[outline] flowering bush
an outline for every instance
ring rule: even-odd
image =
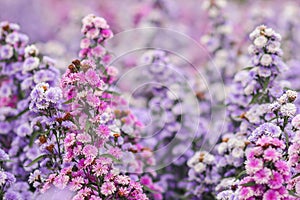
[[[118,13],[111,13],[110,24],[103,18],[90,14],[82,18],[81,39],[78,45],[78,58],[70,62],[68,55],[60,55],[70,64],[65,68],[56,65],[54,60],[42,54],[43,45],[30,44],[28,35],[23,34],[16,23],[0,22],[0,199],[13,200],[51,199],[74,200],[126,199],[131,200],[161,199],[228,200],[275,200],[300,200],[300,123],[298,89],[297,50],[298,39],[295,29],[299,26],[296,19],[299,8],[286,7],[282,19],[267,20],[268,16],[252,13],[247,23],[243,24],[240,19],[232,20],[233,14],[226,11],[250,3],[220,0],[204,0],[202,6],[207,22],[202,28],[209,27],[207,32],[200,33],[197,25],[188,18],[181,19],[175,12],[177,3],[162,1],[139,3],[128,17],[137,28],[149,23],[162,27],[168,22],[181,31],[182,26],[189,32],[199,38],[209,56],[198,55],[190,44],[175,34],[170,37],[163,28],[148,31],[143,39],[141,30],[137,30],[134,41],[126,41],[126,54],[120,41],[128,39],[119,32],[121,26],[114,20],[118,19]],[[249,27],[256,27],[249,35],[251,45],[246,45],[249,41],[245,40]],[[134,92],[129,95],[126,91],[127,85],[133,85]],[[141,42],[147,53],[139,54]],[[119,62],[128,52],[133,53],[129,57]],[[181,50],[188,50],[187,54],[178,56]],[[266,21],[265,25],[257,25],[256,21]],[[131,80],[124,84],[119,82],[124,78]],[[269,27],[276,27],[282,35]],[[246,64],[244,58],[249,58],[250,62]],[[168,44],[175,48],[167,49]],[[196,68],[190,70],[187,65]],[[134,50],[127,49],[132,46]]]

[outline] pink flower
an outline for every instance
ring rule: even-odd
[[[104,162],[101,162],[106,160],[97,159],[96,162],[97,163],[93,165],[93,172],[98,176],[102,176],[107,174],[109,170],[109,164],[108,164]]]
[[[116,188],[114,184],[115,183],[109,182],[105,182],[101,187],[101,193],[106,196],[113,194],[116,190]]]
[[[275,161],[279,159],[280,155],[280,153],[273,148],[269,148],[265,150],[264,153],[263,158],[268,161]]]
[[[130,178],[128,176],[122,175],[117,175],[115,179],[118,184],[124,185],[128,185],[130,182]]]
[[[121,148],[113,147],[109,149],[109,154],[110,154],[117,158],[118,159],[120,159],[122,154],[122,151],[119,149]]]
[[[86,35],[86,37],[90,39],[94,39],[98,37],[99,35],[99,30],[95,28],[91,28],[93,29],[88,30],[85,35]]]
[[[264,194],[263,199],[264,200],[277,200],[278,198],[278,192],[274,190],[269,190]]]
[[[272,173],[270,169],[266,168],[265,168],[263,169],[262,169],[255,173],[254,177],[253,177],[256,183],[260,184],[264,184],[268,183],[269,180],[271,175],[272,175]]]
[[[251,197],[254,196],[254,193],[251,187],[243,187],[240,192],[239,195],[239,199],[242,200],[249,200],[247,199]]]
[[[109,28],[109,25],[108,25],[106,20],[103,18],[99,17],[95,17],[93,20],[93,22],[96,28],[103,28],[101,29]]]
[[[99,45],[91,49],[91,52],[94,57],[101,57],[105,55],[106,51],[101,45]]]
[[[99,125],[97,133],[99,137],[103,138],[104,139],[108,138],[110,134],[110,132],[109,128],[105,125]]]
[[[247,160],[245,163],[245,167],[248,174],[253,174],[263,168],[263,161],[261,159],[254,158]]]
[[[108,66],[107,69],[107,73],[109,76],[113,76],[114,77],[118,75],[118,69],[112,66]]]
[[[75,177],[70,183],[70,188],[72,191],[76,191],[80,189],[81,189],[82,185],[84,182],[84,181],[83,177]]]
[[[118,195],[120,195],[122,197],[127,197],[129,195],[130,191],[130,189],[124,187],[120,187],[118,191]]]
[[[69,181],[69,177],[65,175],[59,174],[54,180],[53,184],[60,189],[64,189],[68,183]]]
[[[103,199],[97,196],[93,195],[90,197],[90,200],[101,200]]]
[[[83,38],[85,39],[82,39],[80,43],[80,47],[81,49],[88,48],[89,48],[89,47],[91,43],[89,39],[87,38]]]
[[[273,172],[273,176],[269,182],[269,184],[270,188],[275,189],[277,189],[281,187],[282,186],[283,186],[284,181],[282,176],[281,174],[277,172]]]
[[[78,135],[77,135],[76,139],[79,141],[83,143],[87,143],[91,142],[91,136],[88,134],[80,134]]]
[[[102,31],[101,29],[101,34],[102,34],[104,38],[111,38],[113,35],[112,31],[109,29],[103,29]]]
[[[87,82],[93,86],[97,86],[97,87],[101,86],[101,82],[100,78],[96,72],[96,71],[90,68],[85,74],[85,78]]]
[[[85,146],[84,147],[82,151],[82,154],[86,156],[84,157],[91,157],[95,158],[97,156],[98,152],[98,149],[94,146],[89,144]]]
[[[143,185],[147,185],[147,186],[152,184],[152,180],[151,177],[150,177],[146,175],[142,177],[141,176],[140,183]]]
[[[246,155],[247,153],[247,158],[250,159],[251,158],[255,158],[257,156],[261,155],[263,153],[263,149],[262,148],[258,146],[259,147],[255,147],[251,149],[248,151],[247,151]]]
[[[285,161],[280,160],[276,162],[275,165],[276,169],[282,174],[285,175],[289,175],[290,173],[290,169],[288,165]]]

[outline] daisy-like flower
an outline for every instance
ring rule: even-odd
[[[116,190],[116,188],[114,184],[115,183],[109,182],[104,182],[102,186],[101,187],[101,193],[106,196],[113,194]]]
[[[6,174],[4,171],[0,171],[0,186],[3,186],[6,182],[7,175]]]
[[[284,142],[278,139],[267,136],[263,136],[255,142],[256,147],[250,149],[247,155],[246,168],[247,176],[241,180],[238,190],[240,200],[248,200],[249,198],[266,199],[274,199],[283,200],[288,193],[287,189],[283,184],[290,182],[290,175],[291,171],[286,162],[283,158],[281,152],[285,147]],[[261,168],[260,170],[253,170],[257,164],[259,159]],[[256,151],[257,147],[261,149],[261,151]],[[250,185],[246,185],[250,183]]]
[[[28,57],[24,62],[23,67],[23,71],[24,73],[35,69],[38,68],[38,67],[40,63],[39,59],[36,57]]]
[[[264,36],[260,36],[258,37],[253,41],[255,42],[253,42],[256,47],[261,48],[265,47],[268,41],[268,39]]]
[[[4,45],[0,47],[0,59],[10,59],[13,55],[13,47],[10,45]]]
[[[272,55],[266,54],[265,54],[261,57],[260,62],[263,66],[270,66],[273,60],[271,56]]]
[[[282,106],[280,110],[280,112],[284,115],[282,116],[292,117],[296,114],[297,110],[297,106],[296,108],[295,104],[291,103],[287,103],[283,105]]]

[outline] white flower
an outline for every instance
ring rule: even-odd
[[[206,165],[202,163],[199,163],[194,166],[194,170],[198,173],[202,173],[206,168]]]
[[[249,36],[251,40],[255,40],[253,39],[257,37],[261,34],[260,33],[259,27],[257,28],[252,32],[251,32]]]
[[[270,37],[275,34],[274,30],[271,28],[266,28],[264,31],[265,35]]]
[[[214,156],[208,153],[205,153],[204,160],[202,161],[208,164],[212,164],[214,162],[215,158]]]
[[[294,101],[297,97],[297,92],[292,90],[288,90],[287,89],[286,94],[289,100]]]
[[[271,53],[275,53],[279,51],[280,43],[275,41],[276,42],[272,42],[268,44],[266,48],[267,48],[267,50]]]
[[[257,37],[254,41],[254,45],[259,48],[263,48],[267,43],[268,39],[264,36],[261,36]]]
[[[291,124],[292,122],[292,126],[299,129],[300,127],[300,114],[297,115],[293,118]]]
[[[265,54],[261,57],[260,62],[263,66],[268,66],[272,63],[273,59],[272,59],[271,55],[267,54]]]
[[[297,110],[296,106],[292,103],[287,103],[283,105],[280,110],[283,115],[283,116],[292,117],[295,115]]]
[[[227,143],[223,142],[218,146],[218,150],[217,148],[219,154],[221,155],[224,154],[227,149]]]
[[[251,95],[253,93],[254,89],[254,84],[248,84],[246,88],[244,88],[244,91],[245,95]]]
[[[39,54],[39,51],[35,45],[30,45],[26,47],[25,50],[25,57],[29,57],[31,55],[35,55]]]
[[[0,186],[4,185],[4,184],[6,181],[7,175],[4,173],[6,172],[0,171]]]
[[[245,146],[245,145],[244,141],[239,138],[231,138],[228,142],[228,147],[231,148],[244,148]]]
[[[287,94],[284,94],[279,98],[276,100],[281,104],[285,104],[287,102],[288,98]]]
[[[257,53],[258,52],[257,48],[253,45],[251,44],[248,48],[248,53],[252,55],[253,54]]]
[[[29,183],[32,183],[38,180],[40,180],[41,176],[41,174],[40,170],[35,170],[32,174],[31,172],[28,180]]]
[[[232,152],[232,156],[235,158],[242,158],[244,155],[244,150],[241,148],[234,148]]]

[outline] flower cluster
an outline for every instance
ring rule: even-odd
[[[126,85],[119,84],[119,69],[122,75],[124,70],[111,65],[114,54],[105,47],[113,36],[112,29],[123,29],[112,20],[112,26],[103,18],[91,14],[83,18],[81,31],[83,35],[79,47],[79,59],[73,60],[61,77],[53,59],[41,54],[44,44],[32,45],[16,23],[0,22],[0,199],[11,200],[54,199],[91,200],[108,200],[187,199],[252,200],[257,199],[270,200],[274,199],[291,200],[300,199],[300,123],[297,76],[298,72],[297,49],[298,38],[294,35],[297,31],[297,5],[283,14],[282,22],[270,21],[256,13],[251,13],[258,21],[265,20],[268,25],[278,25],[292,30],[281,30],[283,38],[272,29],[264,25],[257,26],[250,36],[251,44],[247,50],[242,32],[248,32],[248,26],[258,22],[243,23],[234,14],[226,11],[236,4],[225,0],[204,0],[203,7],[208,13],[202,12],[197,17],[204,15],[210,21],[200,25],[203,30],[210,30],[201,36],[201,41],[204,46],[205,55],[195,51],[188,42],[172,37],[164,38],[166,34],[157,34],[164,30],[149,32],[144,40],[135,42],[150,45],[158,43],[161,50],[148,50],[139,63],[133,54],[121,64],[138,63],[145,69],[142,73],[132,70]],[[167,16],[168,21],[179,21],[178,31],[183,27],[199,39],[198,23],[191,22],[187,28],[188,17],[184,14],[176,15],[177,3],[167,0],[138,3],[132,15],[126,17],[139,27],[144,22],[163,27],[166,23],[160,17]],[[181,61],[164,44],[170,44],[177,50],[188,49],[187,57],[191,63]],[[243,58],[251,55],[251,64],[236,73]],[[133,86],[135,90],[139,84],[143,86],[130,95],[132,102],[127,101],[128,94],[122,89]],[[118,20],[118,12],[104,11],[114,18]],[[192,11],[193,3],[185,2],[182,12],[188,6]],[[123,48],[119,41],[113,41],[114,48]],[[285,73],[288,68],[285,62],[297,71]],[[67,60],[71,47],[68,53],[59,55]],[[196,68],[191,70],[186,67],[191,64]],[[284,57],[281,42],[284,50],[289,54]],[[240,6],[248,4],[241,0]],[[197,72],[201,72],[201,77],[197,77]],[[235,13],[242,13],[237,8]],[[292,11],[290,16],[283,16]],[[233,16],[236,20],[230,21]]]
[[[105,63],[109,62],[110,56],[107,51],[104,47],[103,44],[105,41],[113,36],[113,34],[109,26],[104,18],[98,17],[92,14],[90,14],[85,17],[82,21],[83,25],[80,31],[84,34],[84,38],[83,38],[80,43],[80,47],[81,49],[79,53],[79,57],[82,59],[87,58],[92,59],[92,58],[96,59],[100,59]]]
[[[0,122],[1,126],[1,133],[0,140],[2,149],[10,155],[10,162],[3,163],[3,169],[11,172],[16,177],[16,181],[6,192],[5,199],[31,199],[32,191],[27,182],[30,172],[34,169],[38,167],[37,163],[33,162],[37,157],[41,155],[37,146],[34,142],[34,135],[35,130],[32,125],[32,121],[37,115],[29,110],[30,98],[30,94],[34,87],[42,82],[51,86],[55,86],[58,84],[59,72],[54,66],[54,62],[51,58],[41,55],[35,45],[28,44],[29,38],[24,34],[19,31],[19,26],[15,24],[6,22],[1,22],[0,29],[1,36],[0,37],[1,42],[0,49],[1,54],[0,59],[1,66],[0,70],[1,78],[0,82],[1,116]]]
[[[191,159],[187,162],[187,164],[190,168],[189,173],[189,181],[190,181],[187,187],[189,191],[185,194],[194,196],[199,198],[197,199],[209,199],[213,197],[213,196],[211,192],[216,185],[219,181],[221,177],[220,176],[217,172],[218,168],[216,166],[217,162],[218,162],[215,157],[215,156],[205,151],[200,151],[195,153]]]
[[[283,158],[282,152],[285,148],[284,142],[276,138],[269,136],[263,136],[255,142],[255,147],[251,149],[247,152],[247,159],[245,163],[245,167],[247,176],[241,180],[240,184],[239,199],[245,199],[245,200],[253,198],[264,199],[287,199],[289,195],[285,185],[291,179],[290,169],[287,162]]]
[[[47,192],[53,185],[57,188],[62,189],[66,189],[76,192],[72,199],[108,199],[112,198],[117,199],[148,199],[144,192],[144,187],[149,188],[154,198],[160,199],[160,187],[153,183],[151,177],[141,176],[146,167],[154,164],[152,152],[138,143],[138,134],[140,123],[130,111],[122,109],[126,103],[122,98],[117,96],[117,92],[112,90],[111,80],[113,80],[115,73],[111,73],[113,68],[108,66],[100,60],[106,56],[104,54],[88,58],[84,57],[82,61],[78,60],[74,60],[69,66],[61,81],[61,87],[63,96],[65,100],[63,110],[71,121],[76,126],[69,126],[67,130],[61,130],[64,139],[63,144],[62,154],[63,159],[61,169],[39,180],[33,177],[40,177],[32,173],[33,182],[41,188],[41,192]],[[98,19],[103,19],[90,15],[83,19],[83,29],[90,29],[84,32],[86,38],[96,40],[102,45],[103,40],[100,40],[103,36],[101,31],[96,33],[91,37],[90,33],[91,29],[90,19],[92,19],[92,24],[99,28]],[[48,89],[45,85],[41,85],[42,91],[34,90],[33,92],[39,92],[40,99],[32,101],[34,106],[43,100],[47,101],[47,93],[51,88]],[[66,121],[66,116],[56,118],[56,123],[52,125],[56,129],[63,125],[57,123],[62,123]],[[60,96],[58,88],[56,93],[51,95],[53,100]],[[139,176],[130,176],[123,175],[127,172],[136,174]],[[58,100],[51,102],[52,110],[55,106]],[[140,178],[141,184],[137,182]]]

